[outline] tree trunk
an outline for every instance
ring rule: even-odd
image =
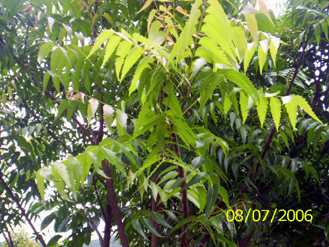
[[[111,236],[112,218],[112,212],[111,207],[108,199],[107,201],[106,211],[105,214],[106,214],[105,217],[106,219],[104,233],[104,238],[102,247],[110,247]],[[107,194],[107,198],[110,198],[109,191]]]
[[[111,213],[116,224],[118,228],[118,232],[122,247],[129,247],[128,240],[125,230],[123,219],[120,208],[119,208],[117,199],[113,183],[112,168],[107,160],[104,160],[102,163],[104,173],[108,178],[106,179],[106,183],[108,195],[107,201],[108,199],[108,205],[109,205],[111,209]]]

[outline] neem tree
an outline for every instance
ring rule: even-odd
[[[52,103],[46,107],[49,111],[39,113],[44,120],[57,126],[55,136],[64,139],[63,147],[56,146],[57,154],[38,163],[42,168],[35,173],[36,182],[43,201],[34,205],[31,211],[38,215],[40,210],[51,209],[52,213],[43,220],[42,228],[55,221],[56,234],[47,245],[81,246],[89,242],[91,233],[96,232],[103,247],[108,246],[113,235],[119,238],[122,246],[243,246],[311,243],[326,243],[326,222],[323,218],[327,209],[325,196],[328,179],[326,144],[329,138],[328,127],[321,122],[306,99],[315,94],[311,88],[300,88],[312,73],[312,68],[306,68],[305,62],[310,45],[327,41],[328,19],[325,2],[292,1],[286,15],[276,20],[263,2],[259,0],[257,9],[243,1],[198,0],[193,3],[170,1],[146,1],[144,5],[138,1],[50,1],[45,4],[30,6],[47,19],[45,37],[37,39],[38,55],[32,56],[31,61],[38,61],[38,69],[39,95],[44,92],[43,100],[50,98]],[[288,224],[227,223],[224,212],[230,207],[245,209],[252,207],[261,209],[284,208],[315,208],[315,224],[303,223],[292,227]],[[307,227],[312,229],[312,235],[296,234],[292,237],[288,234],[298,231],[306,232]],[[327,110],[317,104],[318,116]],[[105,229],[98,229],[100,220],[105,221]],[[51,119],[47,112],[56,112],[56,119]],[[72,231],[69,237],[62,237],[61,232]],[[316,200],[309,195],[312,191],[318,195]],[[24,75],[33,76],[32,71],[23,71]]]

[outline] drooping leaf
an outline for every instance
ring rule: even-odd
[[[246,94],[255,98],[257,98],[257,90],[256,88],[247,76],[237,71],[231,70],[223,70],[224,74],[227,78],[228,79],[239,87],[243,90],[244,90]]]
[[[102,68],[105,65],[112,55],[118,46],[121,40],[121,38],[119,36],[113,35],[107,44],[106,48],[105,49],[105,53],[102,65]]]
[[[271,97],[270,100],[270,108],[271,112],[275,125],[277,131],[279,130],[281,117],[281,103],[279,99],[275,97]]]
[[[240,107],[242,119],[242,122],[245,123],[248,116],[249,110],[248,100],[248,96],[246,96],[246,95],[242,90],[240,93]]]
[[[143,53],[143,49],[139,47],[135,47],[127,57],[125,60],[121,73],[120,80],[121,82],[125,77],[126,75],[133,66],[139,59]]]
[[[267,39],[263,39],[265,40],[260,41],[258,49],[258,56],[260,72],[262,74],[264,66],[265,65],[268,52],[269,47],[269,43]]]
[[[320,119],[317,116],[312,109],[312,108],[308,103],[302,96],[298,95],[294,95],[293,98],[293,100],[297,102],[298,106],[304,111],[311,117],[315,120],[319,122],[320,123],[322,123]]]
[[[245,53],[244,60],[244,72],[247,72],[249,65],[256,51],[257,46],[256,43],[248,43],[247,46]]]
[[[270,40],[270,53],[274,64],[276,67],[276,60],[277,54],[280,44],[280,38],[279,38],[272,36]]]
[[[101,45],[102,45],[112,37],[112,35],[113,35],[111,30],[106,30],[102,32],[97,38],[87,58],[91,57],[96,51],[100,49]]]
[[[283,103],[285,106],[289,119],[290,122],[293,129],[296,129],[297,117],[297,106],[298,106],[296,101],[295,100],[294,101],[292,96],[286,96],[282,98]]]
[[[261,126],[262,128],[266,117],[268,105],[268,101],[267,99],[264,95],[260,95],[259,100],[257,104],[257,111],[259,119]]]
[[[48,225],[49,226],[56,217],[56,214],[54,213],[52,213],[50,214],[44,218],[42,222],[41,223],[41,227],[40,225],[41,230],[45,229]]]
[[[219,82],[223,80],[223,75],[222,75],[218,73],[209,72],[201,78],[200,83],[200,109],[202,109],[205,105],[207,101],[211,98],[212,98],[213,93],[217,86],[218,86]]]
[[[142,58],[137,67],[134,73],[134,75],[131,83],[129,89],[129,95],[130,95],[138,88],[140,79],[141,76],[144,71],[145,70],[150,67],[150,65],[153,61],[153,59],[149,57],[145,57],[143,58]]]
[[[54,46],[53,42],[45,42],[47,43],[43,43],[40,47],[38,55],[38,61],[40,62],[49,55],[49,54],[53,48]]]
[[[122,41],[119,45],[117,49],[115,63],[115,70],[118,80],[120,80],[121,76],[121,71],[127,56],[130,52],[132,45],[130,42],[126,41]]]
[[[258,34],[258,27],[257,20],[255,14],[256,13],[247,13],[246,12],[245,17],[247,24],[249,30],[252,35],[253,39],[256,40],[257,40]]]

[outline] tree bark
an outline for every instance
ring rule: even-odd
[[[189,215],[189,211],[187,195],[187,189],[186,178],[185,173],[182,167],[179,166],[177,169],[178,175],[182,180],[181,185],[181,209],[183,213],[184,218],[187,218]],[[180,238],[180,246],[183,247],[187,247],[189,246],[186,229],[186,228],[185,224],[182,228]],[[181,151],[178,145],[177,135],[173,134],[175,144],[176,152],[177,156],[180,157],[182,156]]]
[[[105,215],[106,222],[105,223],[104,236],[103,247],[110,247],[111,236],[112,218],[112,212],[111,207],[108,199],[107,202],[107,203]],[[107,194],[107,198],[110,198],[109,191]]]
[[[112,216],[118,228],[118,232],[122,247],[129,247],[128,238],[126,234],[122,215],[121,211],[118,204],[116,193],[114,188],[113,179],[112,168],[107,160],[104,160],[102,163],[103,170],[105,174],[108,178],[106,179],[106,183],[108,194],[108,204],[110,207]]]

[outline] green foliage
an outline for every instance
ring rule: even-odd
[[[4,37],[0,39],[0,51],[4,58],[1,62],[1,90],[0,130],[5,134],[0,136],[1,168],[4,179],[0,186],[1,206],[0,231],[27,218],[35,218],[42,212],[48,215],[42,221],[41,232],[54,224],[55,233],[48,244],[79,247],[89,243],[92,233],[97,232],[102,240],[110,234],[119,239],[124,247],[128,246],[240,246],[247,241],[247,246],[296,246],[328,243],[327,226],[324,215],[327,211],[328,155],[329,132],[324,106],[316,107],[313,88],[296,86],[309,83],[309,70],[304,63],[306,47],[324,42],[328,37],[327,15],[322,11],[320,1],[313,5],[308,1],[292,0],[286,14],[277,18],[259,1],[257,9],[243,1],[157,1],[70,1],[54,0],[43,2],[26,0],[14,5],[6,1],[0,4],[6,14],[0,25]],[[313,234],[308,235],[301,225],[253,224],[228,223],[224,214],[230,207],[244,209],[252,208],[267,209],[282,208],[313,209],[315,221],[307,226]],[[2,189],[6,183],[19,199],[15,201],[9,192]],[[13,207],[13,202],[27,209],[27,215]],[[101,220],[105,222],[111,231],[99,230]],[[300,19],[296,22],[290,18],[295,15]],[[26,24],[32,20],[36,20],[37,24]],[[18,32],[9,32],[13,27]]]

